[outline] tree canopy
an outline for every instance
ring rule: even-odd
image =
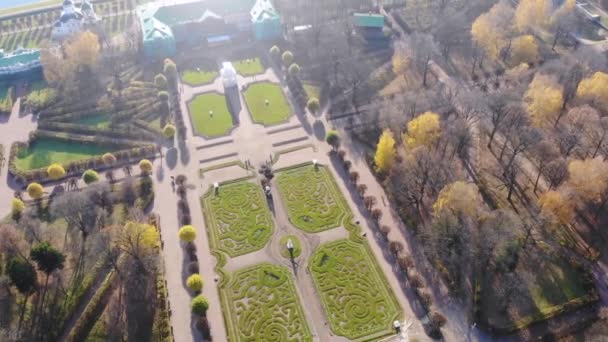
[[[407,132],[404,133],[403,140],[408,147],[412,149],[421,146],[431,147],[437,141],[441,134],[440,119],[439,115],[433,112],[426,112],[411,120],[407,125]]]
[[[396,153],[395,148],[395,140],[392,131],[389,129],[385,129],[380,137],[378,142],[374,159],[376,166],[377,171],[382,172],[386,172],[390,170],[394,162]]]

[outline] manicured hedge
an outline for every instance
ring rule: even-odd
[[[38,130],[58,131],[64,133],[68,133],[88,135],[92,135],[98,138],[101,136],[123,139],[130,139],[136,136],[138,140],[148,140],[152,141],[157,138],[154,134],[150,132],[132,129],[132,126],[127,125],[122,127],[104,128],[91,126],[87,125],[55,122],[40,122],[38,126]]]

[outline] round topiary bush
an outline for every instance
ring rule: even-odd
[[[30,183],[27,187],[26,192],[27,190],[28,195],[33,199],[41,199],[44,194],[44,188],[38,183]]]
[[[272,58],[276,60],[278,59],[281,53],[280,49],[278,46],[274,45],[269,49],[269,53]]]
[[[65,169],[59,164],[55,163],[50,165],[47,169],[47,176],[53,180],[57,180],[64,177],[66,173]]]
[[[431,315],[431,320],[435,326],[439,328],[443,327],[446,323],[447,322],[446,318],[440,313],[438,312],[433,312]]]
[[[24,210],[25,208],[25,203],[21,200],[17,198],[13,198],[12,200],[11,207],[11,212],[14,218],[15,216],[15,218],[19,217]]]
[[[318,99],[314,97],[311,97],[307,102],[306,106],[309,111],[313,114],[316,114],[320,108],[320,103]]]
[[[153,168],[152,164],[149,160],[145,159],[142,159],[139,163],[139,167],[142,173],[144,173],[148,174],[152,172],[152,168]]]
[[[188,287],[188,288],[197,293],[198,293],[202,290],[203,286],[203,282],[202,277],[198,274],[194,274],[190,276],[189,276],[186,283]]]
[[[98,181],[99,179],[99,175],[95,170],[91,169],[84,171],[82,178],[83,180],[87,185]]]
[[[163,75],[161,74],[157,74],[154,79],[154,83],[156,87],[160,90],[167,90],[168,83],[167,78]]]
[[[294,63],[293,63],[289,66],[288,71],[288,72],[291,77],[295,77],[299,76],[301,70],[298,64]]]
[[[191,308],[193,313],[200,316],[205,315],[209,307],[209,305],[208,301],[206,297],[202,295],[199,295],[192,299],[191,306]]]
[[[186,225],[181,228],[180,229],[178,234],[181,241],[188,243],[193,242],[196,237],[196,230],[193,226],[189,225]]]
[[[175,126],[171,124],[167,124],[163,129],[163,135],[167,138],[172,138],[174,137],[176,132],[176,128]]]
[[[285,51],[282,55],[281,58],[283,63],[286,67],[292,64],[294,59],[293,53],[289,51]]]
[[[105,164],[109,166],[110,165],[114,165],[112,164],[116,163],[117,159],[112,153],[105,153],[102,157],[102,159],[104,163]]]
[[[159,91],[157,94],[157,98],[162,102],[167,102],[169,99],[169,93],[166,91]]]

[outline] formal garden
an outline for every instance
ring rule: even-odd
[[[232,276],[223,293],[224,300],[228,307],[226,323],[228,327],[228,335],[236,341],[312,341],[312,336],[293,282],[293,277],[286,267],[264,263],[236,271]]]
[[[226,97],[218,93],[206,93],[198,95],[192,100],[188,104],[194,130],[197,134],[205,137],[212,138],[227,135],[233,127],[233,117],[228,106]]]
[[[265,69],[260,59],[261,58],[255,58],[245,59],[234,61],[232,62],[233,66],[238,74],[245,77],[253,76],[264,73]]]
[[[274,125],[282,123],[286,121],[293,112],[282,90],[280,85],[269,82],[257,82],[248,85],[247,88],[243,94],[249,111],[254,122],[265,125]]]
[[[397,302],[380,269],[364,244],[346,240],[339,240],[319,246],[311,257],[308,265],[332,329],[337,334],[353,340],[361,339],[368,340],[384,336],[392,332],[394,328],[392,324],[395,320],[400,319],[401,313]]]
[[[210,190],[202,200],[202,205],[206,213],[206,218],[209,225],[210,242],[213,248],[223,252],[232,257],[249,253],[263,248],[268,242],[274,230],[274,224],[263,193],[260,187],[248,181],[241,181],[222,185],[218,191]]]
[[[307,232],[314,233],[341,226],[344,217],[349,211],[327,167],[321,166],[306,165],[300,167],[289,169],[279,173],[276,180],[282,199],[286,205],[290,221],[297,227]]]

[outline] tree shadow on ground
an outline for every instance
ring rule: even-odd
[[[190,152],[184,140],[181,140],[179,143],[180,160],[182,164],[183,165],[187,165],[190,161]]]
[[[313,125],[313,129],[314,135],[319,141],[324,141],[326,134],[326,130],[324,125],[322,121],[318,120],[316,120]]]
[[[173,148],[168,149],[166,153],[165,154],[165,159],[167,167],[171,170],[175,168],[177,164],[177,157],[178,159],[177,152],[178,152],[176,148],[172,147]]]

